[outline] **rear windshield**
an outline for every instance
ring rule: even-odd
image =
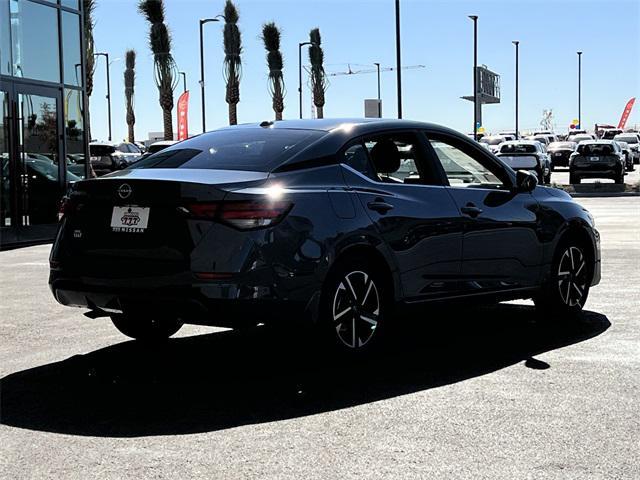
[[[522,153],[535,153],[538,151],[535,145],[527,144],[506,144],[501,146],[500,153],[514,154],[515,153],[521,154]]]
[[[579,145],[577,150],[580,155],[611,155],[615,151],[615,147],[610,144],[603,144],[588,143]]]
[[[548,149],[550,150],[557,149],[575,149],[577,143],[573,142],[554,142],[549,145]]]
[[[134,164],[129,168],[178,168],[201,169],[224,169],[269,172],[289,159],[324,135],[325,131],[263,128],[239,128],[210,132],[185,141],[154,154]]]
[[[107,156],[112,154],[116,151],[114,146],[104,145],[90,145],[89,147],[91,156]]]

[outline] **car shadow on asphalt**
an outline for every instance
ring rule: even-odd
[[[64,360],[8,375],[0,381],[0,423],[27,429],[78,435],[123,437],[196,433],[293,418],[340,409],[450,384],[489,373],[520,362],[526,362],[528,375],[540,375],[536,370],[554,367],[533,358],[538,354],[587,340],[603,333],[610,325],[606,316],[586,310],[578,322],[566,323],[560,322],[536,323],[533,307],[509,304],[470,310],[434,310],[400,320],[388,345],[362,361],[333,356],[306,341],[304,336],[285,333],[282,329],[263,327],[241,332],[229,331],[172,339],[163,346],[154,348],[128,341]],[[84,325],[89,335],[91,325]]]

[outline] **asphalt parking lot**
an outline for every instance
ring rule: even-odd
[[[0,478],[315,478],[640,479],[640,295],[640,197],[578,199],[594,216],[602,236],[603,282],[593,290],[579,324],[537,324],[531,304],[524,302],[465,310],[431,311],[403,321],[390,347],[364,363],[355,364],[324,357],[297,338],[275,329],[260,328],[245,332],[186,327],[163,348],[152,350],[125,339],[105,319],[89,320],[79,311],[57,305],[47,289],[48,245],[0,252],[2,283],[0,306]]]

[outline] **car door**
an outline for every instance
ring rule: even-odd
[[[538,283],[542,256],[542,247],[537,234],[538,225],[537,218],[538,204],[531,193],[519,193],[514,187],[514,178],[504,165],[461,136],[439,131],[426,131],[427,148],[441,169],[447,185],[446,189],[455,202],[464,223],[462,263],[461,268],[462,277],[466,280],[466,288],[474,292],[531,287]]]
[[[404,299],[417,300],[449,293],[457,289],[462,251],[462,226],[455,202],[441,183],[433,166],[425,165],[425,147],[418,137],[417,132],[400,131],[357,139],[345,148],[343,155],[343,171],[346,184],[357,196],[362,209],[371,220],[377,233],[384,241],[399,273]]]

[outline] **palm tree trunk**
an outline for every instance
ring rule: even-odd
[[[133,124],[129,124],[128,127],[128,140],[131,144],[132,143],[135,141],[134,136],[134,128]]]
[[[278,121],[282,120],[282,112],[278,111],[276,111],[275,114],[275,120]]]
[[[316,107],[316,112],[318,120],[319,119],[323,119],[323,107]]]
[[[229,108],[229,125],[237,125],[237,104],[235,103],[230,103],[228,104]]]
[[[172,114],[172,109],[163,109],[164,136],[164,140],[173,140]]]

